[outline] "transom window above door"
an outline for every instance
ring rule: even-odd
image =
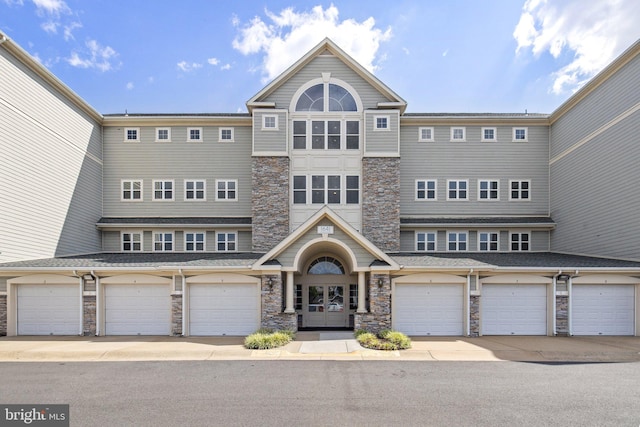
[[[336,84],[328,83],[321,83],[312,86],[305,90],[298,99],[295,109],[296,112],[315,112],[338,111],[357,111],[357,104],[355,99],[351,93],[346,89]]]
[[[327,256],[323,256],[316,259],[310,264],[308,269],[307,274],[332,274],[341,275],[345,274],[345,270],[343,266],[340,261],[332,257]]]

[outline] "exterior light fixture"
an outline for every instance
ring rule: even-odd
[[[270,291],[274,290],[273,289],[273,284],[274,286],[273,279],[269,277],[266,282],[267,286],[268,286]]]
[[[377,283],[379,288],[382,288],[384,284],[384,282],[383,278],[378,278],[378,279]]]

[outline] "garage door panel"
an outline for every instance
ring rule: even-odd
[[[463,287],[459,285],[419,284],[399,284],[395,286],[394,303],[394,328],[409,335],[425,335],[458,336],[463,334]]]
[[[105,334],[110,335],[168,335],[170,331],[171,298],[168,285],[144,285],[105,285]]]
[[[80,331],[80,294],[78,285],[17,285],[17,335],[78,335]]]
[[[546,285],[493,285],[487,284],[482,286],[481,311],[482,334],[487,335],[547,335],[547,306]]]
[[[635,289],[633,285],[574,285],[572,289],[572,334],[577,335],[634,335],[635,311]]]
[[[247,335],[255,331],[259,326],[260,295],[258,286],[254,284],[194,284],[189,286],[189,329],[190,335],[212,336],[229,335]]]

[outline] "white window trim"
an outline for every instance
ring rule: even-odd
[[[415,245],[414,247],[416,252],[437,252],[438,244],[437,246],[438,238],[438,232],[436,231],[416,231],[414,235],[414,239]],[[425,236],[425,249],[423,250],[418,249],[418,235],[420,234],[424,234]],[[434,236],[434,250],[429,250],[427,247],[428,242],[427,237],[428,234],[433,234]]]
[[[206,252],[207,250],[207,246],[206,242],[207,238],[207,232],[203,230],[184,230],[183,233],[183,238],[184,242],[183,251],[186,252],[190,253],[195,252]],[[196,247],[196,242],[194,239],[194,248],[193,250],[188,250],[187,247],[187,234],[194,234],[194,238],[196,234],[203,234],[203,248],[204,249],[200,250],[195,249]]]
[[[447,180],[446,189],[446,200],[449,201],[469,201],[470,199],[469,197],[470,193],[469,180],[467,179],[449,179]],[[449,183],[452,182],[465,182],[466,184],[466,198],[450,198],[449,193]],[[459,190],[461,189],[457,188],[457,192],[461,191]]]
[[[528,142],[528,127],[514,127],[512,130],[512,142]],[[523,139],[516,139],[516,131],[519,130],[524,130],[525,132],[525,138]]]
[[[216,179],[215,182],[215,199],[216,201],[227,202],[237,202],[239,199],[239,195],[238,180],[236,179]],[[233,199],[225,198],[219,198],[218,195],[218,183],[220,182],[227,182],[225,183],[234,182],[235,184],[235,196],[237,196]],[[228,189],[229,188],[225,189],[225,194],[227,194],[228,190]]]
[[[455,127],[451,127],[450,132],[450,141],[453,142],[466,142],[466,127],[456,126]],[[454,139],[454,136],[455,130],[462,130],[462,138],[460,139]]]
[[[421,142],[434,142],[434,127],[419,127],[418,132],[418,141]],[[422,138],[423,130],[430,130],[431,136],[431,138]]]
[[[203,140],[203,128],[201,127],[188,127],[187,130],[187,142],[202,142]],[[199,139],[191,139],[191,130],[199,130]]]
[[[532,243],[532,235],[531,231],[527,230],[528,231],[509,232],[509,241],[508,243],[510,252],[529,252],[531,251]],[[528,241],[528,249],[526,250],[521,249],[522,247],[522,240],[521,236],[524,234],[527,234],[529,238]],[[512,236],[514,235],[518,235],[520,236],[518,240],[518,249],[513,251],[512,246]]]
[[[262,130],[265,131],[278,131],[279,129],[279,124],[278,115],[268,114],[264,114],[262,117]],[[268,118],[274,118],[275,122],[275,126],[273,127],[267,127],[266,124],[266,119]]]
[[[176,244],[175,239],[175,231],[153,230],[152,233],[152,252],[174,252]],[[164,235],[168,234],[172,236],[171,241],[171,250],[165,250],[164,247]],[[155,246],[157,242],[156,241],[156,234],[161,234],[163,237],[161,242],[163,247],[161,250],[156,250]]]
[[[187,202],[203,202],[207,200],[207,188],[206,179],[185,179],[184,182],[184,201]],[[187,196],[187,183],[190,183],[188,182],[192,182],[194,183],[199,182],[203,182],[204,184],[203,190],[204,194],[204,198],[200,199],[196,198],[188,199]],[[190,191],[193,191],[195,195],[196,190],[197,191],[194,187],[194,189]]]
[[[132,127],[126,127],[128,128],[124,128],[124,134],[123,139],[124,137],[124,142],[140,142],[140,128]],[[136,130],[136,139],[128,139],[128,132],[132,130]]]
[[[121,182],[120,191],[120,195],[121,201],[126,202],[142,202],[144,198],[144,183],[142,179],[122,179]],[[124,196],[124,183],[127,182],[132,182],[130,183],[139,182],[140,184],[140,199],[125,199]]]
[[[515,179],[513,180],[509,180],[509,185],[508,189],[509,195],[509,201],[528,202],[532,201],[532,191],[531,180],[529,179]],[[512,183],[514,182],[518,182],[520,183],[525,182],[529,183],[528,188],[529,197],[525,199],[518,197],[520,198],[512,198]],[[520,195],[521,190],[520,188],[519,193]]]
[[[373,118],[373,131],[389,131],[391,130],[390,121],[390,115],[374,115]],[[387,126],[383,128],[377,126],[378,119],[386,119],[386,122]]]
[[[171,128],[169,127],[157,127],[155,130],[155,142],[163,143],[164,142],[171,142]],[[162,130],[166,130],[168,134],[168,138],[166,139],[160,139],[159,136],[159,132]]]
[[[215,232],[215,252],[238,252],[238,237],[239,239],[238,232],[235,230],[224,230],[226,231]],[[218,235],[223,234],[227,235],[232,233],[235,235],[235,249],[233,250],[226,250],[220,251],[218,248]],[[228,246],[229,241],[225,239],[225,246]]]
[[[128,230],[126,231],[121,231],[120,236],[120,248],[121,252],[129,253],[130,252],[143,252],[144,250],[144,232],[141,230]],[[131,249],[133,250],[125,250],[124,247],[124,235],[126,234],[132,234],[130,235],[139,234],[140,236],[140,250],[138,251]],[[133,248],[133,243],[132,246]]]
[[[152,201],[157,202],[170,202],[175,201],[176,191],[175,180],[171,179],[157,179],[152,181]],[[156,186],[157,181],[162,183],[171,182],[172,184],[172,198],[169,199],[165,198],[155,198]],[[166,190],[163,185],[162,191],[163,195]]]
[[[482,127],[481,130],[481,142],[496,142],[497,140],[497,128],[495,127]],[[485,138],[485,130],[493,130],[493,134],[495,136],[491,139],[489,139]]]
[[[500,200],[500,180],[498,179],[478,179],[477,184],[477,200],[480,202],[495,202]],[[481,182],[492,182],[494,181],[498,182],[497,194],[497,198],[481,198]],[[491,191],[489,188],[487,191],[489,195]]]
[[[235,136],[234,128],[232,127],[220,127],[219,130],[219,137],[218,142],[224,142],[222,143],[230,142],[234,142]],[[231,139],[223,139],[222,137],[223,131],[230,131],[231,135]]]
[[[469,250],[469,231],[447,230],[446,233],[446,251],[449,252],[468,252]],[[455,233],[456,235],[456,249],[452,251],[449,247],[450,240],[449,239],[449,234],[451,233]],[[458,249],[460,244],[459,236],[460,234],[464,234],[465,236],[465,240],[466,248],[467,249],[463,250]]]
[[[477,234],[477,248],[478,252],[499,252],[500,250],[500,232],[497,230],[478,230],[476,234]],[[490,241],[487,242],[489,245],[487,250],[482,250],[480,246],[481,244],[480,235],[483,234],[496,234],[497,236],[497,249],[495,250],[491,250],[490,247]]]
[[[416,179],[414,187],[415,192],[414,193],[415,201],[421,201],[419,202],[428,201],[437,201],[438,191],[438,183],[437,179]],[[425,198],[418,198],[418,182],[425,182]],[[435,184],[434,193],[435,198],[428,198],[427,196],[428,192],[427,183],[432,182]]]

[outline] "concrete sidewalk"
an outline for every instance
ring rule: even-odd
[[[459,337],[413,337],[411,349],[398,351],[379,351],[362,348],[349,332],[298,332],[296,340],[281,348],[270,350],[248,350],[243,347],[244,337],[142,337],[138,336],[116,337],[0,337],[0,362],[36,362],[194,360],[346,360],[435,361],[516,361],[546,363],[640,362],[640,337],[479,337],[475,338]]]

